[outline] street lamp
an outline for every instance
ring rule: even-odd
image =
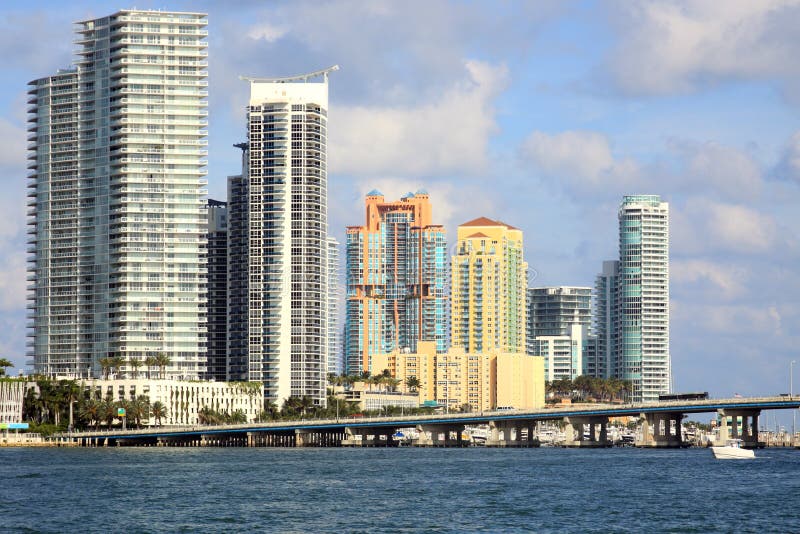
[[[793,366],[796,362],[796,360],[792,360],[790,363],[790,398],[793,399]],[[794,445],[795,439],[795,434],[796,414],[797,410],[793,409],[792,413],[793,417],[792,436],[791,441],[791,445]]]

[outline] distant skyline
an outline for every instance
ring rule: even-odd
[[[362,223],[364,194],[377,187],[390,199],[423,187],[430,192],[435,217],[446,225],[451,250],[457,225],[480,216],[503,220],[525,231],[525,258],[535,276],[530,285],[591,286],[605,259],[616,257],[617,209],[623,194],[658,194],[671,205],[671,347],[674,390],[708,390],[713,396],[754,395],[789,391],[789,361],[800,358],[800,209],[800,36],[796,31],[800,2],[734,0],[724,3],[673,0],[646,2],[550,2],[493,4],[446,2],[149,2],[32,2],[0,6],[0,50],[4,58],[0,91],[0,170],[5,188],[0,203],[5,218],[0,230],[0,352],[19,367],[25,363],[26,83],[72,63],[73,23],[130,7],[209,12],[209,196],[225,199],[225,176],[240,173],[240,151],[230,145],[245,139],[248,84],[237,76],[284,76],[340,64],[330,81],[329,181],[330,233],[344,244],[344,226]]]

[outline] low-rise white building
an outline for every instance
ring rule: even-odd
[[[162,380],[142,378],[141,379],[81,380],[82,387],[94,391],[97,398],[103,399],[110,396],[114,400],[133,400],[142,395],[147,396],[151,405],[160,401],[167,409],[167,415],[161,419],[161,425],[199,425],[199,412],[205,408],[230,414],[240,410],[244,413],[248,423],[254,421],[263,408],[263,384],[251,382],[227,382]],[[152,416],[146,423],[150,427],[156,423]]]
[[[11,378],[0,379],[0,423],[18,423],[22,421],[23,402],[25,389],[25,381]]]
[[[396,391],[376,390],[371,390],[362,382],[356,382],[351,389],[346,390],[342,389],[337,395],[344,400],[351,402],[358,402],[361,410],[379,410],[390,406],[406,408],[417,408],[420,404],[418,393],[409,393]]]

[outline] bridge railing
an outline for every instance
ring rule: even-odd
[[[253,429],[290,430],[306,427],[359,425],[395,423],[399,426],[410,426],[431,421],[445,420],[455,422],[462,420],[469,422],[476,419],[489,420],[493,419],[518,418],[528,415],[540,419],[567,417],[571,414],[592,411],[619,411],[634,412],[654,410],[663,411],[664,408],[700,408],[706,406],[723,407],[728,405],[732,407],[745,404],[768,404],[778,402],[795,401],[800,405],[799,396],[773,396],[763,397],[716,399],[707,399],[691,401],[662,401],[635,404],[591,403],[571,405],[563,405],[533,410],[510,410],[422,415],[396,416],[372,416],[284,420],[235,424],[207,425],[153,426],[141,429],[103,429],[78,432],[55,434],[54,438],[67,438],[72,439],[111,436],[138,436],[151,434],[176,433],[219,433],[227,431],[237,431]]]

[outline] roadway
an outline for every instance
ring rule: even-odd
[[[176,426],[126,430],[118,429],[77,432],[59,437],[75,440],[82,438],[120,439],[153,438],[174,438],[220,434],[230,435],[252,433],[284,433],[300,431],[344,432],[348,429],[393,429],[419,426],[442,425],[476,425],[519,421],[532,422],[583,417],[612,417],[639,416],[643,414],[706,413],[722,410],[739,410],[752,411],[800,408],[800,397],[775,396],[748,398],[714,399],[691,401],[676,401],[638,404],[598,404],[566,405],[535,410],[520,410],[386,417],[293,420],[227,425]]]

